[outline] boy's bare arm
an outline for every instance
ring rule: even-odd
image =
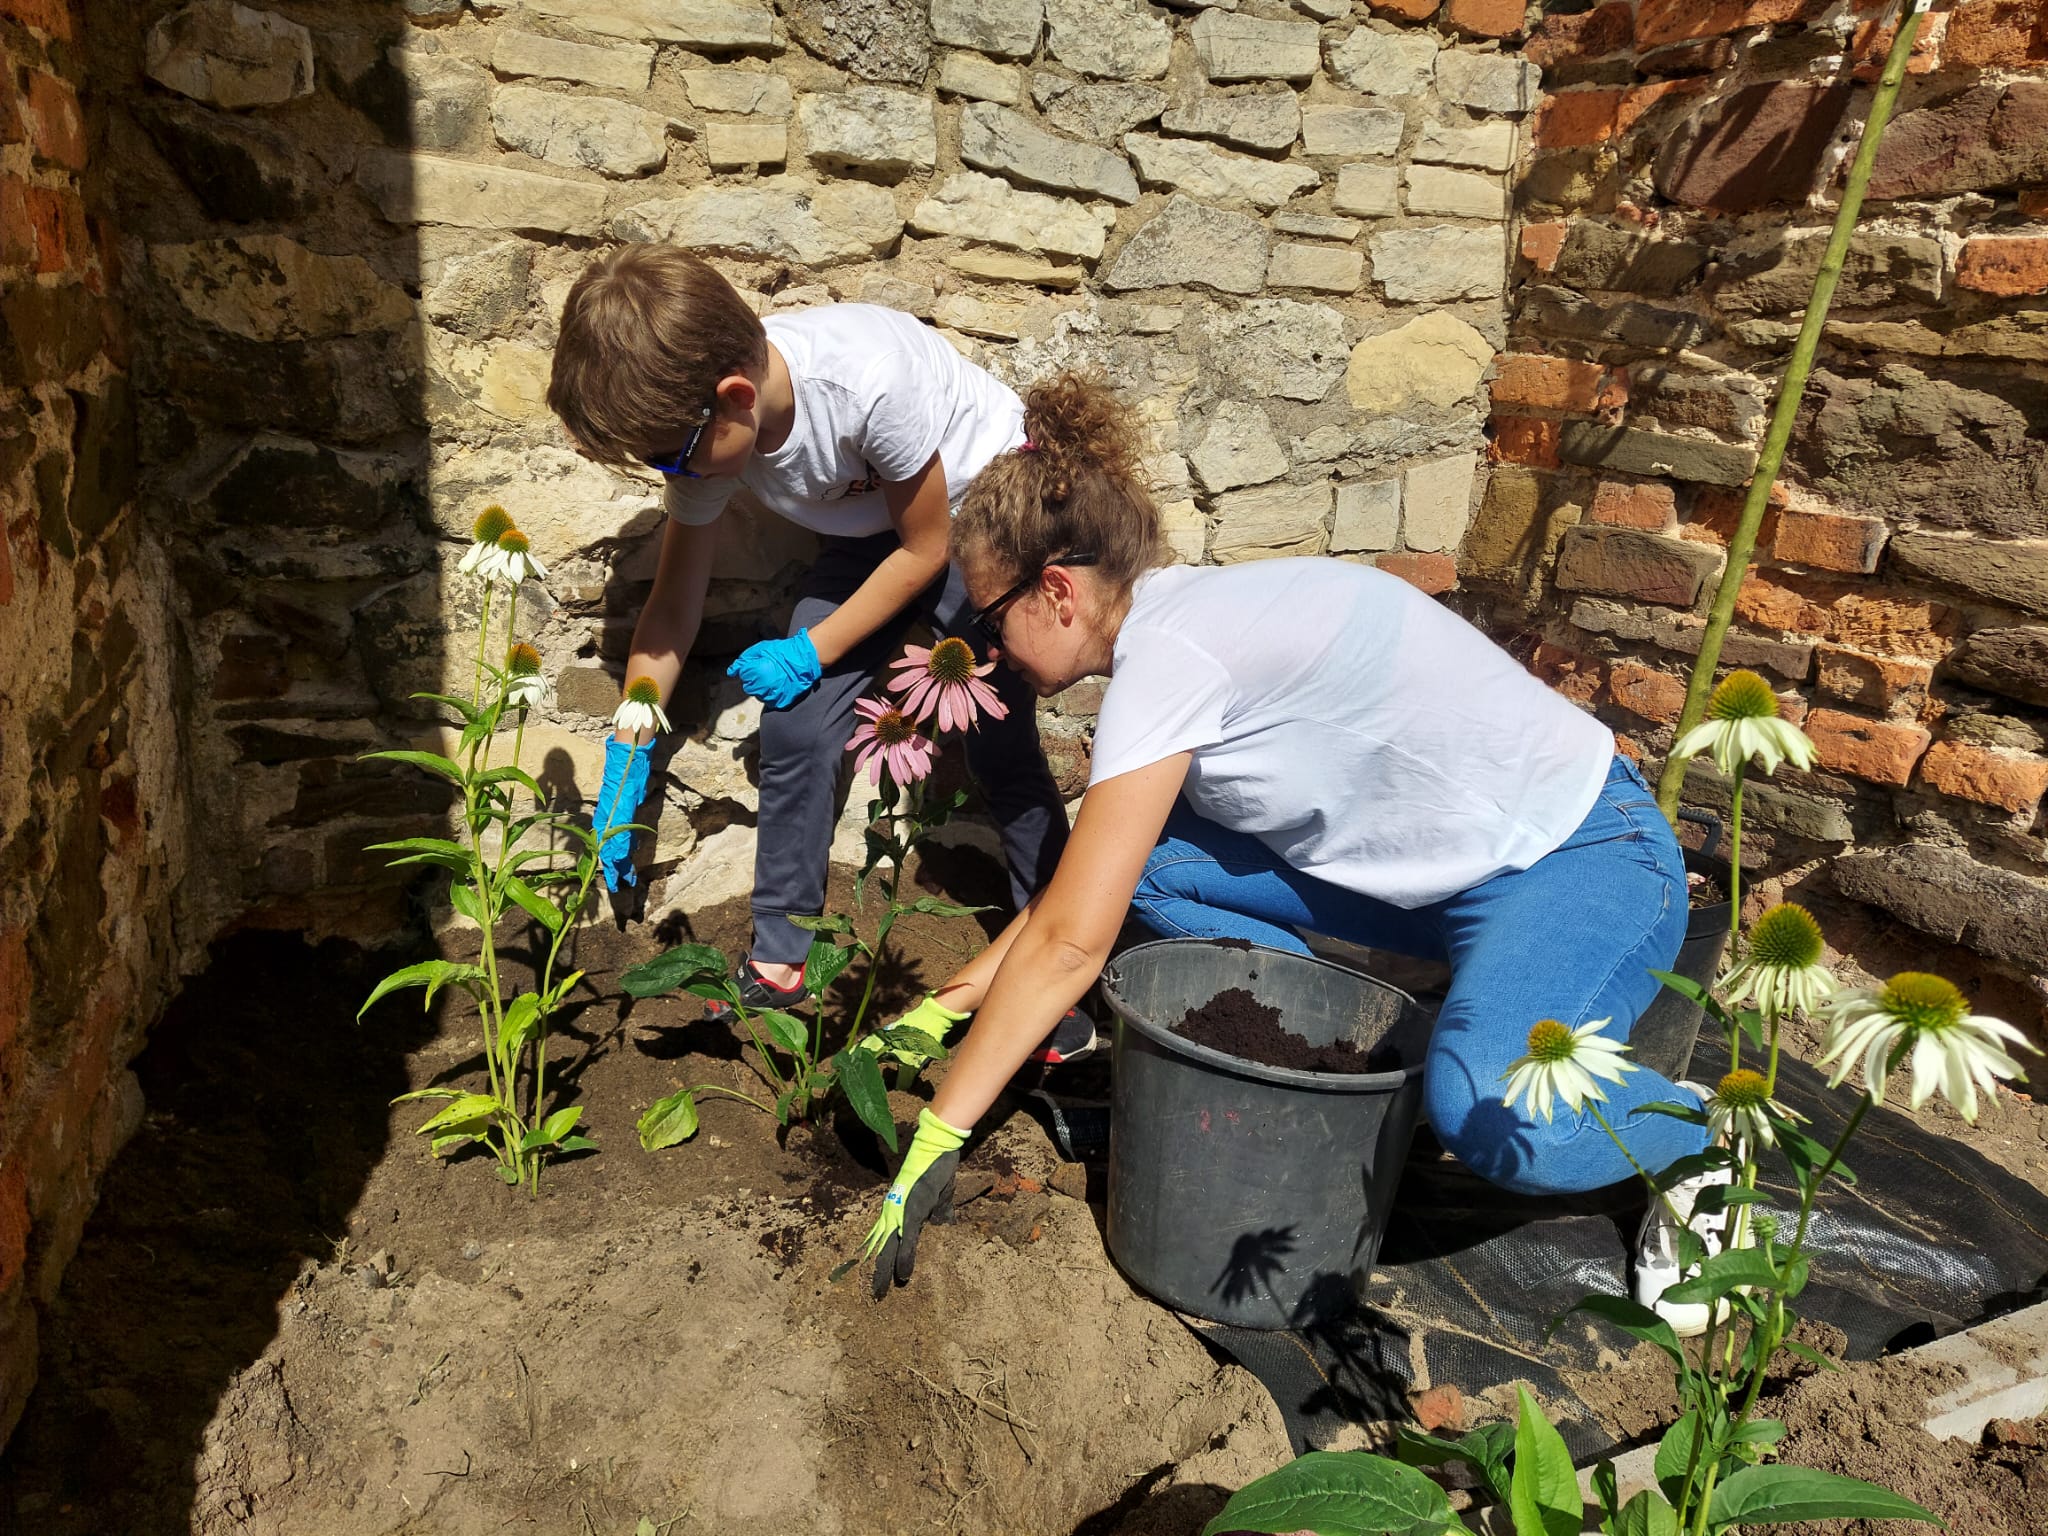
[[[653,587],[634,630],[626,678],[650,677],[658,684],[664,704],[669,700],[700,625],[717,539],[717,523],[690,525],[668,519],[666,525]],[[640,733],[641,745],[652,733]]]
[[[808,632],[821,664],[828,667],[904,609],[947,567],[950,514],[946,477],[940,457],[936,454],[909,480],[884,484],[883,493],[902,546],[888,555],[840,607]]]

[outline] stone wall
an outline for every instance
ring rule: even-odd
[[[1960,944],[1988,969],[2032,984],[2012,992],[2037,1028],[2048,969],[2048,848],[2040,809],[2048,781],[2048,134],[2048,10],[2032,0],[1959,0],[1928,17],[1882,151],[1777,495],[1722,658],[1770,677],[1820,748],[1814,773],[1782,772],[1750,802],[1758,865],[1792,883],[1854,897],[1926,939]],[[1520,224],[1508,351],[1493,366],[1489,487],[1460,556],[1467,600],[1526,637],[1539,672],[1611,721],[1641,754],[1662,755],[1775,390],[1832,220],[1839,182],[1890,39],[1891,4],[1752,0],[1610,0],[1551,9],[1526,44],[1546,91],[1515,193]],[[1701,804],[1725,804],[1725,788],[1697,763],[1688,787]]]
[[[50,1301],[112,1153],[140,1120],[140,1093],[127,1066],[177,971],[170,896],[187,863],[169,575],[136,510],[136,427],[128,363],[134,339],[112,294],[114,270],[75,15],[63,0],[0,0],[0,1440],[13,1425],[36,1373],[36,1304]]]

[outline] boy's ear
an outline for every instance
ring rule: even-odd
[[[751,413],[757,403],[758,391],[754,383],[742,374],[734,373],[721,380],[716,389],[716,395],[724,409],[735,414]]]

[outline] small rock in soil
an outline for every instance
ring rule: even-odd
[[[1076,1200],[1085,1200],[1087,1191],[1087,1171],[1085,1165],[1078,1163],[1063,1163],[1055,1169],[1049,1180],[1049,1186],[1055,1192]]]
[[[1428,1388],[1415,1397],[1413,1407],[1418,1424],[1425,1432],[1434,1433],[1441,1431],[1459,1432],[1464,1428],[1464,1408],[1460,1391],[1454,1384],[1442,1384]]]
[[[366,1264],[358,1267],[356,1272],[359,1282],[365,1290],[381,1289],[386,1283],[384,1275],[370,1265]]]
[[[465,1243],[461,1251],[462,1258],[469,1261],[476,1261],[482,1258],[484,1250],[481,1244],[474,1240]]]

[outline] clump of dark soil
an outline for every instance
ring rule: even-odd
[[[1216,994],[1207,1004],[1190,1010],[1172,1029],[1179,1036],[1228,1055],[1276,1067],[1315,1072],[1361,1074],[1393,1070],[1399,1065],[1396,1053],[1383,1043],[1364,1048],[1346,1039],[1318,1045],[1283,1026],[1281,1009],[1261,1002],[1244,988],[1228,988]]]

